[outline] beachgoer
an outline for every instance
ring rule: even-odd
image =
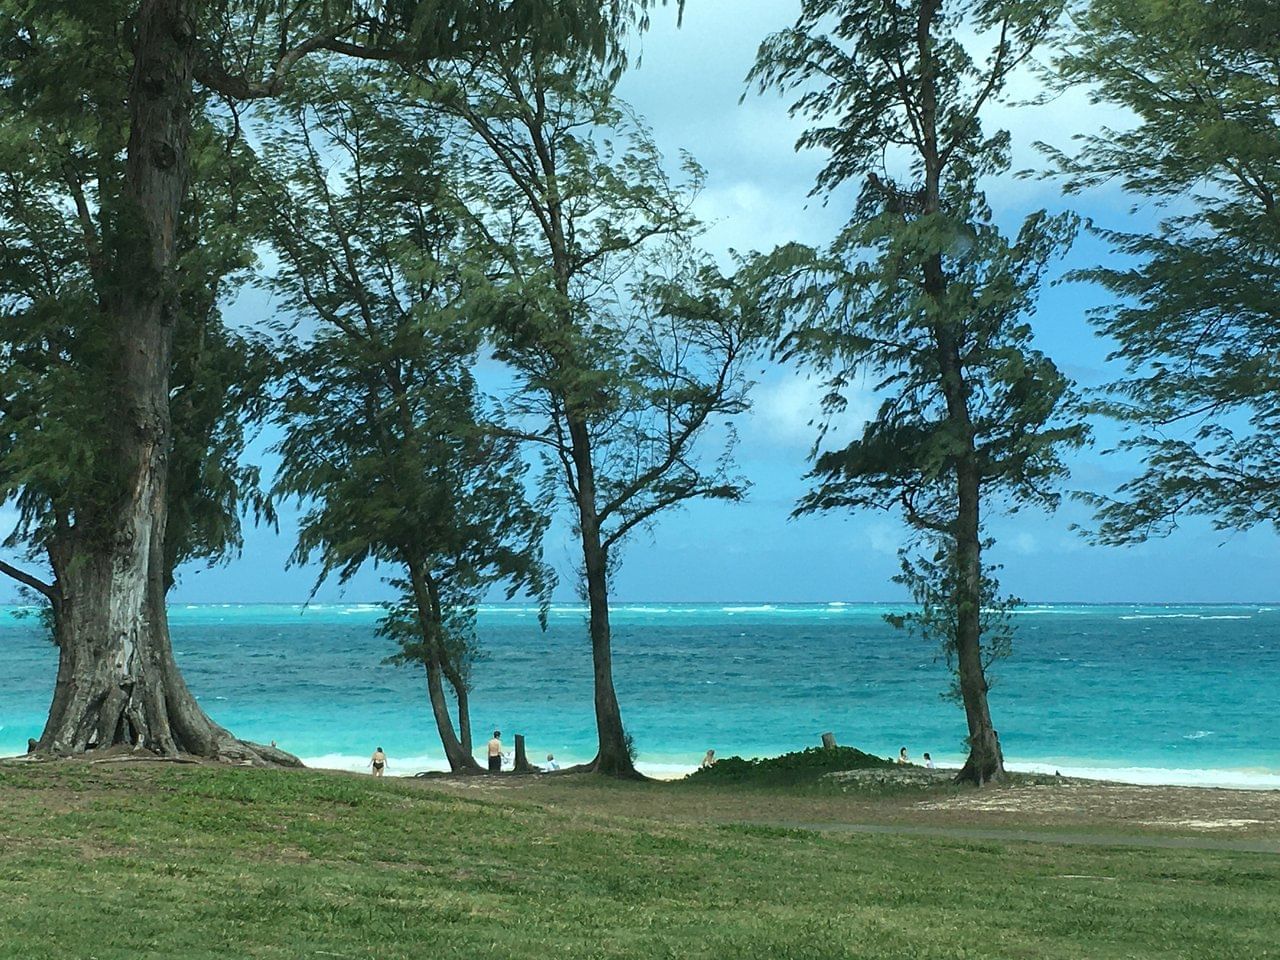
[[[709,749],[700,764],[700,769],[706,769],[712,767],[716,762],[714,749]]]
[[[382,777],[386,765],[387,759],[382,747],[378,746],[372,756],[370,763],[374,777]]]
[[[900,751],[897,761],[898,764],[903,765],[909,764],[907,748],[903,746]]]
[[[925,768],[932,770],[935,769],[935,765],[929,753],[925,752],[923,756]]]
[[[494,730],[492,739],[488,743],[487,747],[488,761],[488,771],[491,773],[499,773],[501,769],[503,749],[501,739],[501,734],[499,730]]]
[[[550,771],[556,771],[560,769],[560,765],[555,759],[553,754],[549,753],[546,758],[546,765],[543,770]]]

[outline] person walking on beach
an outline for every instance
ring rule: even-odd
[[[503,751],[501,739],[501,734],[499,730],[494,730],[492,739],[488,743],[487,747],[488,759],[488,771],[491,773],[499,773],[501,769],[502,755]]]
[[[910,763],[909,759],[907,749],[904,745],[900,750],[897,762],[900,765],[906,765]]]
[[[371,758],[370,764],[373,776],[378,777],[382,777],[385,769],[387,759],[382,747],[378,746]]]

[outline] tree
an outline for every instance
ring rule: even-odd
[[[814,485],[796,512],[897,507],[928,551],[920,558],[904,546],[901,578],[921,604],[920,613],[893,621],[941,640],[955,666],[968,727],[969,756],[957,779],[980,784],[1003,775],[1003,755],[989,711],[985,654],[1004,646],[1008,637],[983,611],[1001,607],[992,568],[982,558],[991,544],[983,517],[991,507],[1057,503],[1051,484],[1066,472],[1058,453],[1085,440],[1085,427],[1064,417],[1070,383],[1034,345],[1028,315],[1042,272],[1072,235],[1071,218],[1032,214],[1011,241],[998,230],[978,184],[1008,169],[1008,134],[984,135],[980,121],[983,110],[998,98],[1009,75],[1037,47],[1057,16],[1054,5],[998,1],[976,5],[929,0],[805,0],[796,25],[765,40],[750,78],[761,87],[799,92],[792,111],[815,122],[798,144],[829,152],[815,190],[826,193],[859,178],[863,184],[849,224],[826,251],[786,246],[758,264],[769,310],[779,320],[781,356],[805,360],[827,377],[826,411],[839,411],[862,376],[871,377],[881,404],[860,437],[842,449],[817,453],[811,475]],[[968,53],[964,36],[994,37],[994,48],[981,64]]]
[[[447,760],[454,771],[480,771],[472,754],[468,697],[477,605],[491,586],[506,581],[509,596],[522,587],[545,597],[551,582],[540,559],[545,517],[527,502],[519,443],[486,426],[473,375],[481,333],[460,308],[468,265],[449,191],[448,158],[431,115],[378,93],[379,76],[330,70],[300,87],[274,125],[280,131],[264,150],[273,181],[271,236],[282,263],[274,285],[302,326],[279,349],[286,382],[276,420],[285,430],[275,491],[303,503],[295,561],[320,557],[321,579],[335,573],[344,582],[369,561],[397,571],[388,579],[401,593],[379,626],[401,648],[397,660],[424,666],[429,698]],[[457,702],[458,728],[451,719],[444,684],[451,685]]]
[[[1280,81],[1275,68],[1280,49],[1273,4],[1252,0],[1212,3],[1097,0],[1081,6],[1055,65],[1060,85],[1087,85],[1092,101],[1126,108],[1137,122],[1123,131],[1106,128],[1082,138],[1075,156],[1044,146],[1070,194],[1115,181],[1141,205],[1167,209],[1168,213],[1151,234],[1098,229],[1126,262],[1078,272],[1075,278],[1100,284],[1115,300],[1093,314],[1098,331],[1119,344],[1110,358],[1123,363],[1125,375],[1110,385],[1100,407],[1132,428],[1122,447],[1142,453],[1147,467],[1112,497],[1098,497],[1101,540],[1120,544],[1169,533],[1187,514],[1208,515],[1220,529],[1280,523],[1280,207]]]
[[[166,402],[172,446],[165,488],[154,492],[167,516],[163,549],[145,569],[118,567],[109,549],[115,535],[141,536],[138,527],[112,531],[129,462],[111,459],[121,430],[121,407],[111,405],[125,378],[114,358],[120,343],[111,310],[123,279],[109,249],[129,228],[120,197],[128,178],[125,56],[83,63],[86,49],[111,25],[104,19],[51,16],[55,31],[6,22],[8,99],[0,139],[0,305],[7,324],[0,354],[0,490],[17,502],[19,522],[6,543],[52,571],[48,580],[6,564],[5,572],[42,595],[60,654],[59,680],[41,746],[63,753],[121,742],[171,753],[181,746],[243,758],[289,761],[285,754],[240,743],[207,719],[186,690],[170,651],[162,603],[180,565],[193,559],[216,559],[239,548],[241,509],[254,503],[256,470],[238,463],[248,428],[262,400],[260,358],[220,320],[219,305],[252,260],[234,185],[243,172],[244,153],[213,117],[199,121],[190,135],[191,199],[173,233],[172,313],[163,324],[174,342]],[[68,90],[59,77],[81,67],[82,90]],[[122,598],[122,581],[137,575],[136,590]],[[159,638],[153,645],[139,640],[140,630]]]
[[[512,36],[529,36],[538,49],[582,48],[615,65],[622,63],[619,35],[644,25],[650,0],[512,0],[505,2],[382,0],[296,4],[262,0],[104,0],[93,5],[64,0],[34,3],[0,2],[4,57],[0,73],[9,157],[5,171],[21,178],[38,166],[43,210],[19,204],[15,264],[17,290],[11,311],[34,321],[74,317],[78,332],[74,348],[59,341],[54,350],[74,350],[73,363],[47,379],[23,362],[13,374],[29,398],[39,394],[58,403],[57,458],[40,465],[15,459],[5,492],[22,502],[28,519],[16,536],[37,551],[57,543],[52,582],[6,564],[0,569],[58,605],[59,672],[50,717],[39,746],[48,753],[70,753],[117,744],[263,762],[287,758],[237,741],[205,715],[185,687],[170,648],[164,602],[170,493],[176,335],[183,306],[179,240],[193,176],[193,131],[207,118],[216,95],[235,135],[240,104],[278,95],[298,62],[322,49],[376,61],[429,61],[465,55]],[[78,265],[77,281],[47,289],[56,264]],[[42,483],[60,484],[61,512],[49,503]],[[77,250],[65,246],[67,224],[81,227]],[[75,401],[59,387],[74,380]],[[37,146],[31,157],[20,152],[29,141]]]
[[[613,681],[608,593],[623,541],[667,510],[697,498],[738,499],[745,488],[729,462],[730,432],[721,456],[707,463],[697,456],[697,445],[716,426],[747,407],[742,366],[754,341],[754,315],[729,281],[688,247],[697,226],[688,209],[702,172],[687,160],[688,187],[671,184],[648,132],[612,95],[612,80],[586,61],[555,60],[515,43],[472,65],[425,75],[439,103],[470,129],[474,149],[465,180],[473,237],[494,256],[496,280],[471,297],[471,308],[489,327],[495,355],[513,370],[519,386],[505,408],[512,432],[541,450],[551,478],[570,507],[582,553],[582,575],[593,655],[598,751],[590,768],[608,775],[637,776]]]

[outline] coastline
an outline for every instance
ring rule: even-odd
[[[1096,759],[1060,758],[1010,761],[1005,764],[1010,772],[1052,775],[1057,773],[1069,779],[1153,787],[1181,787],[1254,791],[1280,791],[1280,770],[1262,767],[1226,768],[1165,768]],[[667,781],[678,780],[696,771],[700,757],[663,756],[659,759],[646,761],[642,755],[636,763],[638,771],[654,780]],[[388,777],[407,778],[420,773],[448,773],[448,765],[441,754],[399,756],[391,755],[386,773]],[[337,752],[299,756],[306,766],[316,770],[367,774],[370,765],[367,757]],[[0,760],[17,760],[25,756],[25,747],[0,742]],[[939,769],[959,769],[964,758],[957,756],[937,756]],[[587,762],[591,757],[570,754],[556,754],[562,766],[567,767]],[[748,759],[757,759],[761,755],[751,754]]]
[[[1265,791],[1280,791],[1280,771],[1261,768],[1216,768],[1202,769],[1146,767],[1128,764],[1073,760],[1029,760],[1007,762],[1007,769],[1016,773],[1059,774],[1067,778],[1134,785]],[[697,770],[699,757],[684,762],[672,760],[647,761],[642,757],[637,760],[637,770],[653,779],[667,781],[681,779]],[[406,756],[400,763],[392,756],[387,776],[411,777],[420,772],[447,772],[448,768],[442,756]],[[360,773],[368,771],[368,759],[344,754],[326,754],[301,758],[310,768]],[[960,769],[963,757],[939,757],[939,768]],[[590,756],[557,755],[564,767],[587,762]]]

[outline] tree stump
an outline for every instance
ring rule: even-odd
[[[836,739],[833,732],[825,732],[821,734],[822,746],[826,749],[834,749],[837,745]]]
[[[535,773],[539,771],[529,763],[526,752],[525,739],[522,734],[515,734],[514,738],[515,746],[515,756],[513,772],[518,773]]]

